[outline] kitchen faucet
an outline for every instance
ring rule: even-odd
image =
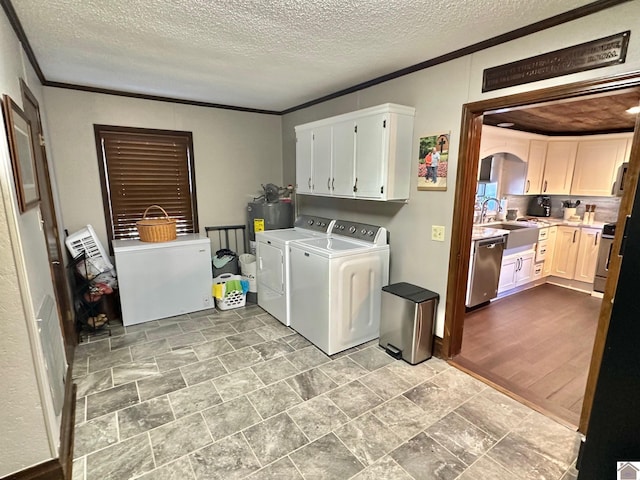
[[[500,200],[494,197],[491,197],[484,199],[481,205],[480,224],[485,223],[487,211],[487,206],[490,201],[495,201],[497,205],[497,210],[499,213],[502,209],[500,204]]]

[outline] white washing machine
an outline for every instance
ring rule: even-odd
[[[335,220],[314,216],[302,215],[294,222],[294,228],[271,230],[256,233],[256,253],[257,269],[256,273],[258,305],[286,325],[290,326],[290,282],[289,251],[288,246],[291,241],[313,238],[327,237]]]
[[[385,228],[352,222],[336,220],[330,237],[295,241],[290,244],[291,327],[327,354],[331,355],[379,337],[381,301],[381,289],[389,282],[389,247],[387,243],[387,232]]]

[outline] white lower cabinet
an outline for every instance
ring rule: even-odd
[[[543,268],[542,273],[543,276],[547,276],[551,275],[553,263],[555,252],[555,247],[558,229],[557,225],[548,228],[547,236],[546,241],[546,251],[545,255]]]
[[[595,276],[599,246],[602,232],[598,229],[586,228],[582,228],[580,234],[580,238],[574,275],[574,279],[588,283],[593,283]]]
[[[528,283],[533,280],[534,268],[535,250],[531,249],[523,252],[503,256],[501,267],[498,289],[498,294],[521,285]]]
[[[595,276],[599,244],[601,239],[601,230],[594,228],[587,228],[559,226],[558,231],[553,258],[553,265],[551,271],[552,275],[562,278],[581,281],[581,282],[592,283]]]
[[[554,276],[567,279],[573,279],[575,271],[580,231],[579,227],[558,226],[553,263],[551,273]]]

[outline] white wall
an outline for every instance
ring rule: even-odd
[[[71,233],[91,223],[106,248],[107,241],[93,124],[100,124],[159,129],[190,131],[193,137],[199,224],[202,231],[204,227],[246,223],[246,206],[248,201],[259,194],[261,184],[271,183],[282,184],[281,118],[277,116],[177,104],[46,87],[44,92],[50,135],[51,155],[55,168],[65,228]]]
[[[2,381],[0,392],[0,432],[0,477],[56,457],[59,432],[59,419],[52,415],[52,404],[42,361],[42,354],[35,323],[35,316],[46,294],[54,297],[44,236],[40,229],[39,208],[34,208],[23,214],[19,213],[4,125],[0,137],[0,367]],[[40,86],[32,80],[35,76],[29,65],[25,65],[20,46],[5,15],[0,13],[0,93],[7,94],[21,107],[20,77],[25,79],[36,96],[40,98]],[[50,341],[60,341],[60,337]]]
[[[441,297],[437,317],[436,334],[442,338],[444,330],[444,317],[452,224],[462,107],[466,103],[546,87],[626,72],[640,69],[640,37],[632,32],[625,64],[617,65],[482,94],[481,89],[483,69],[633,29],[640,15],[640,1],[626,3],[591,16],[584,18],[409,75],[287,115],[283,119],[283,169],[285,183],[295,183],[295,143],[294,126],[345,112],[389,102],[416,107],[414,134],[414,162],[409,203],[404,205],[304,196],[298,196],[299,212],[383,225],[390,231],[391,264],[390,281],[394,283],[400,281],[411,282],[439,293]],[[417,147],[419,137],[438,133],[451,130],[447,192],[417,191]],[[446,229],[445,243],[430,241],[431,225],[444,225]]]

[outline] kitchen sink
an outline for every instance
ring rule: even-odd
[[[507,250],[528,245],[532,245],[538,241],[539,228],[536,224],[532,225],[526,222],[492,222],[487,224],[477,225],[473,228],[487,228],[505,230],[509,231],[505,248]]]

